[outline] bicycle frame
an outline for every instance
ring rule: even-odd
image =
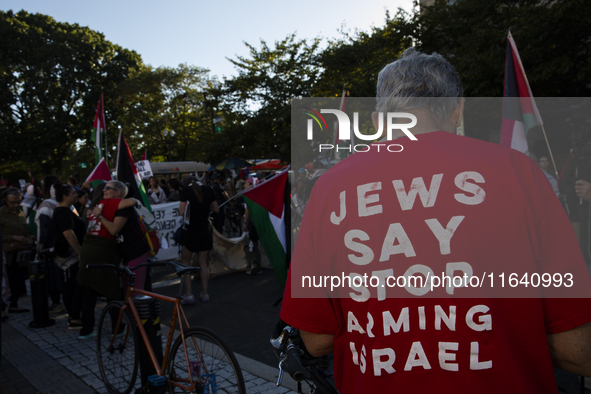
[[[165,370],[170,354],[170,350],[173,343],[174,330],[178,319],[179,323],[179,328],[182,341],[189,378],[187,381],[191,386],[187,386],[175,381],[170,381],[167,377],[167,382],[185,390],[195,390],[195,385],[190,370],[189,359],[186,346],[183,325],[183,320],[188,330],[190,326],[180,303],[180,298],[174,298],[151,292],[140,289],[134,289],[131,279],[126,292],[124,307],[122,307],[118,317],[113,336],[109,345],[110,349],[113,345],[116,335],[119,330],[125,309],[129,308],[133,316],[143,341],[149,354],[154,367],[159,376],[164,376]],[[161,367],[154,352],[140,318],[131,294],[149,296],[159,300],[175,304],[172,317]],[[200,357],[202,357],[199,347],[194,343],[196,349]],[[203,365],[207,374],[207,366]],[[179,291],[182,292],[182,284]],[[128,339],[126,334],[124,341]],[[184,275],[181,281],[183,284]]]

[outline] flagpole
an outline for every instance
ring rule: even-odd
[[[101,96],[102,108],[103,120],[105,120],[105,125],[103,125],[104,131],[104,137],[105,145],[104,143],[105,157],[105,161],[108,168],[108,156],[107,139],[106,120],[104,116],[104,105],[103,92],[101,88]]]
[[[335,154],[334,156],[335,160],[340,160],[340,155],[338,151],[338,143],[339,139],[338,135],[339,131],[337,126],[336,128],[336,121],[335,123],[334,143],[335,149]],[[343,86],[342,95],[339,107],[339,110],[343,111],[344,108],[343,108],[345,100],[346,92],[346,87],[347,83],[346,82]],[[330,157],[329,159],[329,167],[330,165]]]
[[[108,167],[108,157],[107,140],[107,132],[105,127],[104,137],[105,143],[105,160]]]
[[[553,165],[556,177],[557,181],[559,177],[558,174],[557,169],[553,155],[552,151],[550,147],[546,132],[544,127],[543,124],[541,126],[544,137],[546,142],[550,157],[552,161],[552,165]]]

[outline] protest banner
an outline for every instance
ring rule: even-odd
[[[144,216],[149,226],[157,230],[161,244],[167,243],[168,249],[161,248],[158,253],[154,258],[154,261],[170,260],[179,258],[179,246],[173,239],[174,232],[181,226],[181,221],[182,217],[179,213],[179,208],[180,202],[173,202],[169,203],[152,205],[152,213],[150,213],[143,207],[139,210],[139,214]],[[249,266],[246,260],[243,249],[245,243],[250,241],[243,235],[238,238],[228,239],[224,237],[213,229],[214,247],[210,254],[210,274],[221,274],[247,270]],[[261,247],[262,263],[263,268],[269,266],[269,260]]]
[[[150,162],[146,160],[142,161],[140,161],[136,163],[135,164],[137,171],[141,178],[142,179],[144,179],[149,178],[153,176],[153,173],[151,167]]]
[[[140,215],[144,216],[147,224],[152,228],[157,230],[161,245],[167,244],[168,248],[161,248],[153,260],[159,261],[164,260],[175,259],[179,257],[179,247],[173,238],[174,232],[180,227],[182,216],[178,214],[180,202],[172,202],[170,203],[151,205],[152,213],[150,213],[144,208],[140,209]]]

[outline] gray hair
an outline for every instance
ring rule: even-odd
[[[454,109],[458,106],[459,98],[463,96],[463,87],[455,68],[439,54],[435,53],[428,55],[417,51],[413,48],[408,48],[399,59],[389,64],[381,70],[378,76],[376,106],[377,112],[399,112],[414,108],[429,108],[438,120],[443,120],[449,117]]]
[[[3,194],[3,198],[5,198],[5,199],[10,196],[17,196],[22,198],[22,193],[20,189],[16,188],[9,188],[5,190]]]
[[[111,184],[115,190],[120,192],[121,194],[121,198],[125,198],[128,192],[128,188],[127,187],[123,182],[116,180],[112,180],[107,182],[107,183]]]

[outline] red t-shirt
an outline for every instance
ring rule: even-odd
[[[102,224],[92,213],[89,217],[89,224],[88,228],[87,233],[103,237],[109,239],[115,239]],[[112,222],[118,209],[121,199],[105,199],[99,203],[103,205],[102,215],[108,220]]]
[[[566,331],[591,321],[591,307],[589,299],[547,298],[552,297],[587,297],[591,282],[570,224],[547,179],[535,164],[522,153],[496,145],[439,131],[417,136],[418,142],[405,138],[394,141],[405,148],[402,152],[357,153],[334,167],[320,178],[310,197],[295,247],[281,311],[282,319],[295,327],[309,332],[335,335],[335,377],[340,393],[383,392],[385,388],[402,392],[557,392],[546,335]],[[403,288],[405,282],[390,282],[388,278],[408,280],[413,273],[431,277],[446,274],[479,278],[485,286],[441,285]],[[353,275],[377,278],[374,285],[329,287],[339,279],[344,282]],[[562,282],[574,281],[575,286],[542,287],[543,273],[558,274]],[[537,281],[536,286],[519,283],[524,274]],[[511,273],[517,274],[517,286],[511,287],[509,283]]]

